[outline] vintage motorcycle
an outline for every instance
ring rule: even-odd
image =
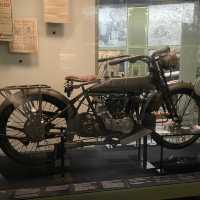
[[[195,126],[199,124],[199,109],[200,99],[198,95],[194,92],[193,85],[189,83],[179,82],[172,84],[168,83],[165,76],[165,70],[169,70],[177,64],[177,58],[175,53],[171,52],[169,47],[165,48],[155,52],[150,56],[143,55],[135,56],[127,55],[104,59],[99,60],[106,70],[111,65],[115,65],[126,62],[135,63],[138,61],[144,62],[148,66],[149,72],[148,76],[127,78],[124,77],[110,78],[104,74],[103,79],[99,79],[93,76],[80,77],[72,76],[66,77],[65,90],[67,97],[47,86],[43,85],[21,86],[14,86],[3,88],[0,90],[6,99],[0,106],[0,144],[3,151],[10,157],[24,164],[43,164],[47,162],[53,153],[55,147],[60,141],[60,135],[64,133],[66,145],[70,148],[74,148],[99,144],[109,144],[114,147],[119,144],[126,145],[140,138],[145,135],[150,135],[158,144],[162,143],[166,148],[182,148],[194,142],[198,139],[198,135],[183,135],[183,132],[191,130]],[[72,92],[77,89],[83,90],[76,96],[70,99]],[[11,94],[12,90],[20,90]],[[176,134],[176,137],[166,136]]]

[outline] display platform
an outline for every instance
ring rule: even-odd
[[[163,164],[170,163],[171,169],[168,164],[165,170],[165,175],[161,175],[154,166],[158,165],[160,158],[160,146],[148,146],[148,156],[147,169],[143,169],[138,161],[138,149],[132,146],[120,147],[110,149],[104,146],[95,147],[91,147],[67,151],[66,159],[70,159],[70,167],[68,160],[66,160],[65,177],[61,177],[59,170],[59,159],[55,164],[57,167],[52,166],[35,168],[31,167],[26,167],[15,163],[3,155],[0,158],[1,165],[0,168],[1,175],[0,180],[0,199],[25,199],[44,198],[51,197],[52,200],[56,199],[94,199],[94,194],[96,199],[112,199],[122,195],[128,199],[134,196],[146,198],[150,195],[154,195],[158,199],[165,199],[196,196],[200,196],[199,185],[200,187],[200,144],[194,144],[187,148],[180,150],[169,150],[165,149],[164,154],[164,160]],[[183,161],[187,161],[187,171],[183,166]],[[194,167],[188,168],[188,162]],[[177,167],[173,172],[172,167]],[[172,170],[166,171],[167,167]]]

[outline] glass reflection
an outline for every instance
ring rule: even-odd
[[[114,1],[110,0],[108,1],[100,0],[99,3],[98,17],[99,37],[99,57],[109,57],[121,54],[150,54],[155,50],[167,45],[171,47],[171,49],[175,49],[180,58],[180,67],[175,69],[176,79],[179,78],[189,81],[194,80],[198,75],[200,70],[198,65],[199,45],[199,1],[154,1],[120,0]],[[142,63],[133,64],[127,64],[116,67],[115,75],[124,70],[125,76],[136,76],[148,73],[146,66]],[[176,75],[180,73],[180,77]]]

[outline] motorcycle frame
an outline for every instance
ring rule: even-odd
[[[146,63],[148,66],[150,74],[149,75],[151,79],[151,82],[155,85],[156,89],[157,90],[156,95],[160,95],[163,99],[164,100],[164,104],[162,104],[164,110],[168,109],[167,110],[169,114],[169,118],[170,118],[175,121],[179,121],[175,106],[173,103],[168,84],[166,79],[164,75],[164,71],[160,65],[159,67],[158,61],[155,57],[143,56],[139,56],[138,59]],[[88,91],[90,89],[96,85],[97,85],[99,81],[95,80],[96,81],[89,82],[85,82],[75,85],[75,89],[81,88],[82,92],[70,100],[70,105],[73,105],[79,101],[78,105],[72,107],[75,109],[72,115],[70,115],[70,118],[73,118],[77,113],[83,102],[86,100],[88,104],[88,108],[91,109],[96,119],[103,127],[104,129],[104,126],[96,111],[90,98],[92,96],[96,96]],[[142,106],[142,110],[140,114],[140,122],[141,122],[147,109],[149,106],[152,99],[155,95],[155,91],[148,91],[149,94],[150,92],[150,96],[145,102]],[[47,124],[51,123],[54,120],[58,117],[63,115],[69,109],[68,106],[62,110],[49,120],[48,119]],[[89,84],[94,84],[86,89],[85,86],[91,85]],[[99,93],[98,92],[98,96],[103,96],[103,94]],[[72,83],[73,85],[73,80]],[[133,93],[134,95],[134,90]]]

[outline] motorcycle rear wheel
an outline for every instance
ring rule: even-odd
[[[181,83],[174,87],[170,90],[172,97],[172,99],[176,108],[177,113],[180,118],[180,115],[182,119],[180,124],[175,123],[175,122],[167,117],[166,118],[167,114],[165,110],[164,112],[160,106],[160,109],[156,112],[160,113],[164,113],[164,115],[160,114],[161,115],[154,118],[156,118],[155,123],[155,132],[156,133],[152,134],[152,138],[159,144],[161,144],[165,147],[171,149],[178,149],[186,147],[190,145],[196,141],[199,137],[198,135],[184,135],[183,133],[187,134],[188,133],[195,127],[193,126],[198,126],[200,121],[200,98],[194,93],[192,85],[190,85],[185,83]],[[172,137],[166,135],[177,135],[179,136],[174,136]],[[157,119],[160,117],[162,119]],[[162,102],[159,104],[162,105]]]
[[[22,164],[27,165],[43,165],[48,163],[51,161],[50,157],[52,157],[54,150],[56,144],[60,143],[60,138],[57,134],[54,138],[54,135],[46,139],[48,134],[53,130],[57,131],[60,127],[65,128],[67,127],[67,123],[68,113],[64,113],[66,114],[60,118],[55,119],[48,128],[46,127],[44,128],[40,120],[38,120],[39,112],[42,113],[42,120],[46,120],[54,115],[55,111],[64,109],[67,106],[69,106],[67,101],[65,101],[57,96],[50,90],[42,90],[39,95],[38,90],[31,90],[26,92],[26,101],[21,103],[15,108],[12,103],[8,103],[1,111],[0,116],[0,131],[2,135],[0,144],[1,148],[6,155],[12,159]],[[22,94],[18,92],[17,96],[21,96]],[[25,139],[15,139],[15,137],[21,138]],[[26,116],[27,110],[29,115]]]

